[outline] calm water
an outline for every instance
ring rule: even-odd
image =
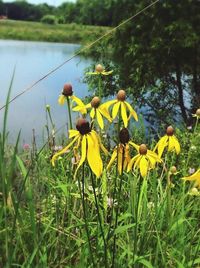
[[[82,81],[84,74],[84,69],[91,64],[91,60],[87,60],[79,57],[76,57],[42,82],[41,82],[31,90],[20,97],[10,105],[8,121],[8,125],[10,141],[14,141],[18,132],[21,128],[22,133],[21,136],[23,142],[30,143],[32,134],[32,129],[35,128],[37,141],[41,143],[45,135],[44,126],[46,124],[45,109],[45,105],[48,104],[52,107],[52,115],[56,123],[57,128],[66,123],[66,109],[57,105],[57,99],[62,89],[64,83],[68,82],[72,83],[75,95],[82,97],[87,96],[87,87]],[[16,70],[13,84],[11,98],[23,90],[58,65],[68,58],[72,56],[79,47],[79,45],[71,44],[63,44],[39,42],[10,41],[0,40],[0,107],[4,104],[7,92],[14,68],[16,65]],[[4,110],[0,110],[0,123],[2,128],[2,122]],[[62,130],[66,132],[66,128]]]

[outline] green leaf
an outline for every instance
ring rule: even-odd
[[[135,222],[134,224],[130,224],[122,226],[118,226],[115,230],[115,234],[120,234],[135,226]]]

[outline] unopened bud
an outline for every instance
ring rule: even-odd
[[[196,110],[196,115],[200,117],[200,108]]]
[[[170,168],[170,172],[173,174],[175,174],[177,172],[177,168],[174,166],[173,166]]]

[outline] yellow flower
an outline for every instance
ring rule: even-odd
[[[77,172],[77,171],[84,162],[85,162],[86,158],[91,169],[95,174],[98,178],[102,173],[103,169],[103,165],[102,160],[100,154],[100,147],[107,155],[107,151],[105,148],[101,143],[100,139],[97,133],[93,130],[91,130],[89,123],[84,118],[80,118],[77,122],[76,126],[77,130],[69,130],[69,138],[74,138],[71,143],[68,144],[64,149],[57,153],[52,157],[52,165],[55,166],[55,160],[61,155],[67,152],[70,147],[76,142],[76,146],[75,147],[77,151],[77,148],[81,147],[81,157],[75,173],[75,177]]]
[[[161,159],[161,157],[165,148],[168,148],[168,151],[173,151],[174,149],[176,153],[179,154],[180,152],[180,145],[178,140],[175,136],[174,134],[174,130],[172,126],[169,126],[166,131],[166,135],[165,135],[159,140],[154,149],[154,151],[158,150],[158,155]]]
[[[190,176],[186,177],[183,177],[182,180],[187,181],[193,181],[194,183],[194,187],[196,187],[200,188],[200,169],[198,169],[195,173]]]
[[[138,168],[140,169],[140,173],[143,178],[146,177],[147,174],[149,169],[151,169],[155,168],[156,162],[161,163],[162,161],[156,153],[150,150],[147,150],[147,148],[145,144],[142,144],[139,146],[132,142],[129,143],[138,151],[138,154],[132,158],[128,165],[128,170],[127,168],[128,173],[132,168],[132,167],[134,163],[134,169]]]
[[[128,123],[128,121],[132,115],[136,121],[138,121],[138,117],[136,112],[135,111],[128,102],[125,101],[126,97],[126,94],[124,90],[119,90],[118,95],[117,93],[117,98],[116,100],[112,100],[105,103],[104,105],[109,109],[110,106],[113,105],[112,114],[112,119],[114,120],[116,117],[121,106],[121,113],[122,119],[124,123],[124,126],[127,127]],[[127,109],[130,113],[130,115],[128,118],[127,113]]]
[[[198,118],[196,119],[200,119],[200,108],[198,109],[197,109],[195,114],[192,114],[192,116]]]
[[[82,103],[81,105],[77,105],[74,109],[73,107],[73,111],[80,111],[82,114],[82,112],[85,108],[86,110],[92,108],[90,114],[90,116],[93,120],[96,116],[97,120],[97,121],[101,129],[105,128],[104,127],[104,123],[103,119],[102,115],[103,116],[108,120],[111,122],[112,122],[112,118],[111,118],[107,109],[105,105],[105,104],[100,105],[100,99],[98,97],[94,97],[90,103],[86,105],[85,105]]]
[[[95,72],[88,72],[85,74],[90,75],[105,75],[105,76],[109,75],[114,71],[105,71],[105,70],[101,64],[97,64],[99,65],[96,65],[95,70]]]
[[[125,128],[124,128],[120,131],[119,136],[120,144],[117,145],[114,150],[110,160],[108,164],[107,169],[109,170],[111,166],[117,158],[118,163],[117,164],[119,174],[121,175],[123,170],[125,170],[131,159],[130,155],[129,140],[129,133],[127,129]]]

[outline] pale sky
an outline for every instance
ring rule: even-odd
[[[27,2],[33,4],[37,4],[46,3],[50,5],[58,6],[64,2],[76,2],[76,0],[26,0]],[[3,2],[12,2],[15,0],[3,0]]]

